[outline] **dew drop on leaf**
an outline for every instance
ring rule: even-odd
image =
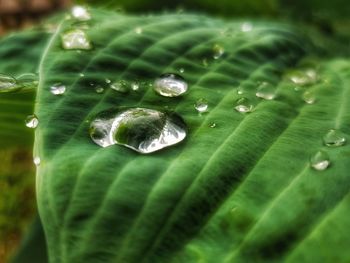
[[[211,128],[215,128],[216,127],[216,123],[212,123],[208,126]]]
[[[122,145],[132,149],[140,153],[145,154],[150,153],[181,142],[186,136],[187,127],[182,118],[175,113],[169,112],[163,112],[151,109],[141,108],[131,108],[127,109],[114,109],[100,112],[90,124],[90,136],[95,143],[102,147],[107,147],[116,144]]]
[[[333,129],[332,129],[327,132],[327,134],[323,137],[323,141],[326,146],[334,147],[341,146],[345,145],[346,141],[346,139],[344,135],[341,131]]]
[[[111,84],[110,83],[110,88],[116,91],[121,93],[125,93],[129,92],[130,88],[130,84],[127,81],[123,80],[119,80],[117,81],[116,81]]]
[[[247,22],[246,22],[242,24],[241,27],[241,31],[244,32],[248,32],[252,30],[253,29],[253,25],[251,23]]]
[[[106,77],[105,82],[108,84],[112,83],[111,82],[111,80],[107,78]]]
[[[223,47],[218,44],[215,44],[213,47],[213,54],[214,52],[213,57],[215,59],[219,59],[224,53],[225,52]]]
[[[198,99],[194,105],[195,109],[200,113],[206,112],[208,109],[208,101],[202,98],[200,99]]]
[[[32,114],[34,115],[31,115],[27,116],[26,120],[25,121],[25,125],[29,128],[34,129],[38,126],[39,122],[38,117],[37,119],[36,115]]]
[[[312,156],[311,155],[310,162],[310,166],[314,169],[320,171],[324,170],[328,168],[330,164],[330,160],[328,154],[324,151],[320,150],[322,151],[319,151]]]
[[[157,78],[154,83],[154,89],[159,95],[167,97],[175,97],[179,96],[183,94],[187,91],[188,87],[188,85],[186,81],[180,76],[176,74],[170,73],[166,73]]]
[[[17,82],[15,78],[11,76],[3,74],[0,74],[0,93],[8,92],[12,92],[16,91],[20,89],[17,84]]]
[[[276,89],[273,84],[266,82],[262,82],[258,87],[257,89],[256,96],[263,99],[268,100],[273,100],[276,96]]]
[[[73,6],[72,11],[71,9],[71,14],[74,19],[81,21],[87,21],[91,19],[91,16],[86,7],[80,6]]]
[[[83,30],[78,29],[74,29],[64,33],[61,37],[62,43],[63,48],[67,50],[88,50],[92,49],[92,45],[87,35]]]
[[[183,68],[179,68],[179,72],[182,73],[186,72],[185,71],[185,69]]]
[[[306,86],[311,85],[317,82],[318,80],[318,75],[315,69],[309,68],[307,69],[302,69],[294,70],[287,72],[286,77],[293,83],[299,86]]]
[[[139,90],[140,86],[139,82],[135,81],[133,82],[132,82],[130,86],[131,88],[131,90],[135,91]]]
[[[312,104],[315,103],[316,99],[316,97],[313,91],[308,91],[310,90],[306,91],[305,91],[302,96],[303,100],[308,104]]]
[[[50,88],[50,92],[54,95],[60,95],[64,94],[66,90],[66,86],[61,83],[57,83],[53,85]]]
[[[248,113],[252,111],[254,107],[250,100],[244,97],[242,97],[237,100],[235,104],[235,110],[241,113]]]
[[[96,93],[100,94],[104,92],[104,88],[101,86],[99,85],[95,87],[95,89]]]
[[[142,34],[143,30],[141,27],[136,27],[135,30],[134,30],[136,34]]]
[[[40,157],[37,156],[33,158],[33,163],[37,166],[39,166],[41,162],[41,161]]]

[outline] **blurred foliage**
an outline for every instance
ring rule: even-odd
[[[0,168],[0,262],[3,263],[8,257],[19,241],[21,234],[30,220],[31,220],[36,209],[35,206],[35,184],[34,167],[32,161],[31,151],[23,149],[0,150],[0,157],[1,161]]]

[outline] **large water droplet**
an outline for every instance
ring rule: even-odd
[[[195,109],[200,113],[206,112],[208,109],[208,101],[202,98],[200,99],[198,99],[194,105]]]
[[[332,129],[327,132],[327,134],[323,137],[323,141],[326,146],[336,147],[345,145],[346,141],[346,139],[344,135],[341,131],[333,129]]]
[[[154,90],[159,94],[166,97],[176,97],[181,95],[187,91],[188,87],[188,86],[185,80],[180,76],[176,74],[168,73],[166,73],[157,78],[154,83]]]
[[[87,21],[91,19],[91,16],[87,9],[88,8],[86,8],[82,6],[74,6],[71,11],[72,17],[77,20],[82,21]]]
[[[241,113],[248,113],[252,111],[254,107],[250,100],[244,97],[242,97],[237,100],[235,104],[235,110]]]
[[[307,68],[309,69],[297,70],[293,70],[287,73],[287,77],[290,81],[299,86],[305,86],[313,84],[317,82],[318,80],[318,76],[316,70],[311,68]]]
[[[213,54],[214,52],[213,57],[215,59],[219,59],[224,53],[225,52],[223,47],[218,44],[215,44],[213,47]]]
[[[35,116],[37,115],[32,114],[34,115],[31,115],[27,116],[26,121],[25,119],[25,123],[28,128],[32,128],[33,129],[37,127],[39,123],[39,121],[37,117]]]
[[[313,91],[305,91],[302,96],[303,99],[306,103],[311,104],[315,103],[316,99],[316,97]]]
[[[111,85],[110,83],[110,88],[121,93],[125,93],[129,92],[130,88],[130,84],[127,81],[123,80],[119,80],[115,82],[114,81]]]
[[[65,32],[62,36],[62,45],[64,49],[71,50],[77,50],[75,49],[82,50],[88,50],[92,49],[92,45],[88,38],[88,37],[84,31],[79,29],[75,29]]]
[[[317,153],[313,155],[310,159],[310,164],[313,169],[321,171],[324,170],[330,165],[330,161],[329,157],[327,153],[323,151],[318,151]]]
[[[116,144],[122,145],[144,154],[150,153],[178,143],[186,137],[186,125],[180,116],[175,113],[165,112],[143,108],[131,108],[129,109],[111,110],[102,112],[96,116],[96,118],[90,123],[90,135],[93,141],[100,146],[105,147]]]
[[[270,83],[266,82],[262,82],[259,86],[256,93],[256,96],[267,100],[273,100],[276,96],[276,88]]]
[[[17,82],[15,78],[8,75],[0,74],[0,93],[5,92],[11,92],[19,90],[18,85],[17,87]]]
[[[66,90],[66,86],[61,83],[57,83],[53,85],[50,88],[50,92],[55,95],[60,95],[64,94]]]

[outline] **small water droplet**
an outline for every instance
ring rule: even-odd
[[[81,21],[87,21],[91,19],[91,16],[86,7],[80,6],[73,6],[72,11],[71,9],[71,14],[74,19]]]
[[[213,58],[215,59],[219,59],[224,53],[225,52],[223,47],[218,44],[215,44],[213,48],[213,54],[214,52]]]
[[[186,72],[185,71],[184,68],[179,68],[179,72],[182,73]]]
[[[101,86],[99,85],[95,87],[95,89],[96,93],[100,94],[104,92],[104,88]]]
[[[37,119],[36,115],[32,114],[34,115],[31,115],[27,116],[26,120],[25,121],[26,126],[29,128],[35,129],[38,126],[39,122],[38,117]]]
[[[319,151],[310,158],[310,163],[311,167],[315,169],[316,170],[320,171],[324,170],[329,167],[330,163],[330,160],[328,154],[324,151],[320,150],[322,151]]]
[[[258,87],[256,94],[256,96],[262,98],[266,100],[273,100],[276,96],[276,90],[274,86],[270,83],[266,82],[262,82]]]
[[[299,70],[294,70],[287,72],[286,76],[291,82],[299,86],[304,86],[311,85],[317,82],[318,80],[318,76],[316,70],[311,68],[307,68],[309,69]]]
[[[346,141],[346,139],[344,135],[341,131],[333,129],[332,129],[327,132],[327,134],[323,137],[323,141],[326,146],[336,147],[345,145]]]
[[[216,123],[212,123],[208,126],[211,128],[215,128],[216,127]]]
[[[84,31],[79,29],[75,29],[66,32],[61,36],[62,44],[63,48],[67,50],[77,50],[75,49],[82,50],[88,50],[92,49],[92,45],[88,38],[88,37]]]
[[[84,73],[80,73],[79,75],[80,77],[84,77],[86,75]]]
[[[135,81],[131,83],[131,88],[134,92],[135,91],[139,90],[140,86],[140,83],[136,81]]]
[[[143,33],[143,29],[140,27],[136,27],[135,29],[135,33],[138,34],[142,34]]]
[[[208,104],[207,100],[206,100],[202,98],[200,99],[198,99],[194,105],[195,109],[200,113],[206,112],[208,109]]]
[[[106,77],[105,82],[108,84],[112,83],[111,82],[111,80],[107,78]]]
[[[37,156],[33,158],[33,162],[36,166],[40,166],[41,161],[40,157]]]
[[[154,90],[159,94],[166,97],[175,97],[179,96],[183,94],[187,91],[188,87],[187,83],[186,82],[182,77],[176,74],[168,73],[166,73],[157,78],[154,83]]]
[[[123,80],[118,80],[120,81],[112,82],[114,83],[110,84],[110,88],[112,88],[112,89],[121,93],[125,93],[129,92],[130,86],[130,85],[127,81]]]
[[[248,32],[252,30],[253,29],[253,25],[251,23],[247,22],[246,22],[242,24],[241,27],[241,31],[244,32]]]
[[[102,112],[97,115],[90,125],[90,135],[93,141],[102,147],[107,147],[116,144],[122,145],[144,154],[150,153],[181,142],[186,136],[186,125],[180,116],[175,113],[165,112],[143,108],[132,108],[128,109],[115,109]]]
[[[3,74],[0,74],[0,93],[7,92],[12,92],[16,91],[20,89],[17,84],[17,82],[15,78],[11,76]]]
[[[254,107],[251,103],[250,100],[244,97],[242,97],[237,100],[235,104],[235,110],[241,113],[247,113],[252,112],[252,111]]]
[[[306,91],[304,92],[302,97],[304,101],[308,104],[312,104],[315,103],[316,99],[314,92],[310,91]]]
[[[53,85],[50,88],[50,92],[54,95],[60,95],[64,94],[66,90],[66,86],[61,83],[57,83]]]

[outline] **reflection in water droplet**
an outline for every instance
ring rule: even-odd
[[[121,93],[125,93],[129,92],[130,86],[130,85],[127,81],[123,80],[118,80],[120,81],[112,82],[114,83],[110,84],[110,88]]]
[[[73,50],[77,49],[82,50],[88,50],[92,49],[92,45],[88,38],[88,37],[85,32],[79,29],[75,29],[66,32],[62,35],[61,40],[62,38],[62,45],[64,49],[69,50]]]
[[[200,99],[198,99],[194,105],[195,109],[200,113],[206,112],[208,109],[208,104],[207,100],[206,100],[202,98]]]
[[[40,157],[37,156],[33,158],[33,163],[37,166],[39,166],[41,162],[41,161]]]
[[[327,134],[323,137],[323,141],[326,146],[336,147],[345,145],[346,141],[346,139],[344,135],[341,131],[333,129],[330,129]]]
[[[55,95],[60,95],[64,94],[66,90],[66,86],[61,83],[57,83],[53,85],[50,88],[50,92]]]
[[[223,47],[218,44],[215,44],[213,48],[213,54],[214,52],[213,58],[215,59],[219,59],[224,53],[225,52]]]
[[[138,34],[142,34],[143,30],[141,27],[136,27],[135,29],[135,33]]]
[[[104,88],[101,86],[99,85],[95,87],[95,89],[96,93],[100,94],[104,92]]]
[[[154,90],[159,94],[166,97],[176,97],[181,95],[187,91],[188,87],[188,86],[185,80],[180,76],[176,74],[168,73],[166,73],[157,78],[154,83]]]
[[[37,115],[32,114],[34,115],[31,115],[27,116],[26,121],[25,119],[25,123],[28,128],[32,128],[33,129],[37,127],[39,123],[39,121],[37,117],[35,116]]]
[[[71,14],[74,19],[81,21],[87,21],[91,19],[91,16],[87,9],[88,8],[86,8],[82,6],[74,6],[71,11]]]
[[[299,86],[305,86],[313,84],[317,82],[318,80],[318,78],[316,70],[309,68],[310,69],[298,70],[293,70],[287,73],[286,75],[289,80],[295,84]]]
[[[241,31],[244,32],[248,32],[252,30],[253,29],[253,25],[251,23],[247,22],[246,22],[242,24],[241,27]]]
[[[104,111],[97,115],[90,125],[90,135],[93,141],[100,146],[105,147],[116,144],[122,145],[144,154],[150,153],[178,143],[186,137],[186,125],[180,116],[175,113],[163,112],[155,110],[143,108],[133,108],[129,109]]]
[[[302,97],[305,102],[309,104],[311,104],[315,103],[316,99],[314,92],[310,91],[306,91],[304,92]]]
[[[329,157],[327,153],[323,151],[318,151],[317,153],[313,155],[310,159],[310,164],[313,169],[321,171],[324,170],[330,165],[330,161]]]
[[[266,82],[262,82],[259,86],[256,93],[256,96],[267,100],[273,100],[276,96],[276,90],[274,86],[270,83]]]
[[[135,91],[139,90],[140,86],[139,82],[135,81],[131,83],[131,88],[134,92]]]
[[[245,88],[244,88],[241,86],[240,85],[237,89],[237,94],[240,95],[244,94],[246,92]]]
[[[1,74],[0,75],[0,93],[7,92],[11,92],[16,91],[20,89],[17,84],[17,82],[15,78],[7,75]]]
[[[254,107],[250,101],[250,100],[244,97],[242,97],[237,100],[235,104],[235,110],[241,113],[247,113],[252,112],[252,111]]]

